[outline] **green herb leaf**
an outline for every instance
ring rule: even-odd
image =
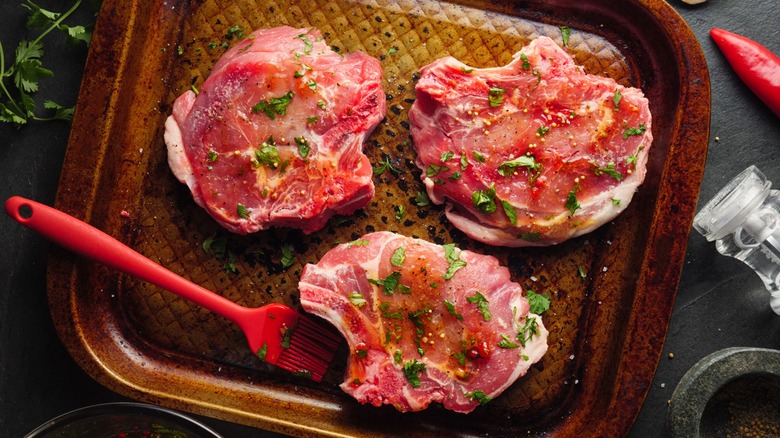
[[[382,162],[373,167],[373,175],[379,175],[383,174],[386,170],[391,172],[395,174],[399,174],[402,172],[391,164],[388,156],[384,156],[384,158]]]
[[[562,38],[562,42],[564,47],[568,45],[571,33],[571,29],[569,27],[565,26],[560,26],[559,28],[561,32]]]
[[[498,345],[500,348],[509,349],[519,348],[520,346],[521,345],[515,343],[510,340],[508,336],[504,335],[502,335],[502,337],[501,341],[499,341]]]
[[[421,383],[419,375],[427,369],[425,364],[414,359],[408,362],[404,363],[403,368],[404,374],[407,380],[413,388],[419,387]]]
[[[267,343],[264,343],[262,347],[256,353],[260,360],[264,361],[266,360],[267,350]]]
[[[380,305],[380,312],[381,316],[387,319],[394,320],[399,320],[404,318],[402,313],[397,310],[393,311],[391,308],[391,303],[387,302],[382,302]]]
[[[512,160],[506,161],[501,164],[498,169],[498,173],[503,176],[511,176],[516,168],[521,167],[525,167],[530,173],[532,181],[536,179],[540,175],[542,167],[541,163],[536,162],[534,155],[521,155],[521,156]]]
[[[489,309],[489,303],[487,299],[481,293],[477,291],[474,296],[466,297],[467,301],[472,304],[476,304],[479,311],[485,321],[490,321],[492,315]]]
[[[614,111],[618,111],[619,109],[619,104],[622,98],[622,93],[618,90],[616,90],[613,96]]]
[[[493,86],[489,90],[489,103],[491,107],[498,107],[503,103],[506,90],[500,87]]]
[[[539,240],[541,236],[541,232],[523,232],[519,237],[520,239],[525,240],[531,242],[535,242]]]
[[[458,270],[468,265],[464,260],[460,259],[460,250],[454,246],[456,245],[451,243],[443,245],[445,253],[445,257],[449,264],[448,269],[444,276],[444,279],[447,280],[451,279]]]
[[[629,165],[635,166],[638,158],[639,153],[644,149],[644,146],[640,146],[635,154],[633,154],[626,158],[626,164]]]
[[[293,265],[294,261],[293,250],[293,244],[285,244],[281,246],[282,257],[281,262],[282,268],[286,269]]]
[[[535,317],[530,317],[525,320],[524,326],[519,329],[516,339],[520,342],[523,347],[525,347],[527,342],[532,339],[534,335],[539,335],[538,325]]]
[[[594,175],[599,176],[606,174],[618,181],[620,181],[623,179],[623,175],[619,171],[615,170],[616,164],[614,163],[610,163],[605,167],[598,167],[595,163],[591,163],[594,167]]]
[[[455,316],[456,319],[462,322],[464,319],[462,315],[456,311],[454,303],[450,302],[450,301],[445,299],[444,304],[449,314]]]
[[[491,187],[487,189],[481,191],[477,191],[472,194],[472,198],[473,206],[483,213],[487,214],[491,214],[495,212],[497,207],[495,201],[496,197],[495,186],[491,184]]]
[[[276,115],[285,115],[288,107],[294,95],[292,90],[281,96],[272,98],[268,100],[264,100],[259,102],[252,107],[252,111],[255,113],[264,113],[272,120],[276,118]]]
[[[449,170],[449,168],[445,166],[441,166],[433,164],[430,164],[426,169],[425,174],[430,178],[434,177],[435,176],[439,173],[441,172],[445,172]]]
[[[570,214],[574,215],[575,211],[581,207],[576,197],[577,192],[580,188],[579,185],[575,185],[568,194],[564,207],[569,210]]]
[[[349,299],[352,304],[359,308],[365,306],[367,302],[366,301],[364,297],[360,293],[355,291],[356,292],[351,292],[348,296]]]
[[[427,194],[427,192],[423,191],[418,191],[415,197],[415,203],[418,207],[422,207],[426,206],[430,204],[430,200]]]
[[[281,335],[281,347],[286,349],[290,348],[290,344],[292,336],[292,330],[288,327],[284,327],[282,332]]]
[[[394,266],[399,267],[403,266],[404,261],[406,256],[405,251],[405,247],[399,246],[393,253],[390,259],[391,264]]]
[[[491,399],[491,398],[486,395],[483,391],[479,390],[476,390],[465,394],[463,394],[467,397],[472,400],[476,400],[480,405],[484,405],[492,400]]]
[[[311,40],[307,37],[307,34],[301,34],[296,37],[296,38],[301,39],[304,43],[304,49],[303,51],[304,55],[310,55],[313,48],[313,44]]]
[[[249,219],[249,214],[250,210],[245,207],[244,205],[239,203],[237,206],[237,212],[238,216],[244,219]]]
[[[500,200],[504,212],[510,221],[511,225],[517,225],[517,215],[515,207],[506,200]]]
[[[17,88],[26,93],[33,93],[38,91],[38,83],[41,78],[52,77],[53,73],[49,70],[43,67],[40,59],[43,55],[43,44],[39,41],[30,42],[22,40],[16,50],[16,60],[12,68],[14,79],[14,83]]]
[[[395,271],[382,280],[376,279],[368,279],[369,282],[375,285],[383,287],[383,293],[386,295],[393,295],[395,291],[398,286],[401,274],[399,271]]]
[[[240,39],[244,38],[244,32],[240,26],[239,25],[235,25],[233,26],[227,30],[225,37],[229,40],[235,38]]]
[[[366,247],[370,245],[370,241],[366,239],[359,239],[352,241],[347,244],[348,247]]]
[[[642,135],[645,131],[646,129],[644,123],[640,123],[638,127],[634,128],[628,128],[623,131],[623,139],[627,139],[628,137],[633,136]]]
[[[54,102],[50,100],[46,100],[44,103],[44,108],[48,109],[52,109],[55,111],[53,115],[45,119],[47,120],[63,120],[70,121],[73,119],[74,111],[74,107],[65,107]]]
[[[300,154],[303,158],[307,158],[310,151],[310,147],[308,141],[303,137],[294,137],[294,142],[298,145],[298,149]]]
[[[545,295],[535,293],[533,290],[528,289],[526,293],[526,297],[529,302],[530,308],[530,312],[535,314],[540,315],[547,311],[550,307],[550,299]]]
[[[521,53],[520,58],[522,62],[522,68],[525,70],[529,70],[531,67],[530,63],[526,54],[525,53]]]
[[[275,170],[281,163],[281,159],[277,149],[276,144],[272,137],[260,145],[260,149],[255,150],[255,159],[258,165],[266,165]]]

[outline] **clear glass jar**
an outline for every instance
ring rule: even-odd
[[[720,253],[741,260],[757,273],[770,293],[770,306],[774,312],[780,315],[780,191],[771,189],[772,184],[756,166],[750,166],[728,183],[713,199],[708,202],[694,218],[693,227],[709,241],[714,241],[717,249]]]

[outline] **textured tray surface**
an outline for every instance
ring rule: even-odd
[[[496,433],[594,433],[601,436],[626,433],[639,409],[655,369],[676,288],[705,157],[709,119],[709,82],[699,47],[679,17],[664,2],[523,2],[450,4],[433,1],[202,1],[157,4],[104,1],[88,65],[57,201],[59,207],[98,226],[168,268],[243,305],[258,306],[275,300],[297,305],[296,284],[304,264],[313,263],[337,243],[353,240],[368,231],[388,230],[497,256],[520,285],[551,297],[553,305],[543,318],[550,333],[550,351],[531,371],[492,403],[466,416],[432,408],[423,413],[400,415],[391,408],[361,407],[338,389],[347,355],[343,351],[321,384],[303,381],[264,365],[248,351],[242,332],[231,323],[155,287],[55,252],[50,266],[50,299],[59,334],[79,363],[98,380],[120,393],[186,410],[297,435],[313,433],[373,434]],[[624,84],[642,87],[651,101],[655,128],[648,178],[624,215],[593,233],[551,248],[511,249],[490,247],[470,240],[447,223],[440,206],[417,206],[413,198],[423,189],[415,163],[407,116],[420,67],[447,54],[479,68],[506,64],[517,50],[541,34],[562,42],[560,25],[573,29],[567,49],[587,72],[609,76]],[[381,60],[389,114],[366,143],[366,152],[374,166],[387,161],[395,168],[374,176],[377,195],[367,208],[350,217],[334,217],[326,228],[310,236],[283,228],[240,237],[223,231],[192,200],[188,190],[173,177],[167,164],[161,128],[176,96],[203,81],[218,58],[237,39],[227,37],[235,25],[248,34],[253,29],[280,25],[319,27],[329,45],[344,53],[363,51]],[[282,266],[283,248],[293,255],[292,266]],[[421,425],[413,431],[402,425],[412,418]]]

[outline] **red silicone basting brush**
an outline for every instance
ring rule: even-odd
[[[244,307],[181,277],[133,250],[114,238],[84,222],[51,207],[20,197],[11,197],[5,203],[6,211],[13,219],[68,250],[163,288],[231,320],[241,328],[247,339],[251,350],[267,362],[289,371],[307,373],[315,381],[321,380],[342,339],[332,326],[326,325],[285,305],[276,303],[257,308]]]

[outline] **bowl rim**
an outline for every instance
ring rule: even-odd
[[[120,413],[125,414],[136,414],[153,417],[170,421],[187,428],[191,432],[199,432],[205,438],[224,438],[220,434],[201,422],[180,412],[159,406],[140,402],[109,402],[91,405],[75,409],[50,419],[27,434],[24,438],[38,438],[55,431],[64,425],[70,424],[88,418]]]

